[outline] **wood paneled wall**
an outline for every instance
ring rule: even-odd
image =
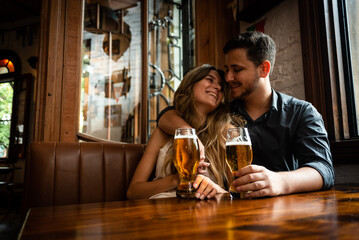
[[[229,0],[222,1],[214,0],[197,0],[195,7],[195,23],[196,61],[196,65],[198,66],[205,63],[208,63],[223,69],[224,63],[224,55],[222,50],[226,42],[239,32],[239,26],[235,21],[232,13],[232,9],[227,7]]]
[[[34,135],[34,141],[61,141],[70,142],[77,141],[76,136],[78,129],[79,107],[80,82],[81,66],[81,45],[82,23],[82,12],[83,1],[59,0],[42,0],[41,34],[39,58],[39,67],[38,80],[35,87],[36,100]]]

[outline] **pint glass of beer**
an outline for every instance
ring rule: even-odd
[[[252,147],[250,137],[247,128],[239,127],[234,128],[230,128],[227,133],[226,142],[226,161],[233,175],[233,180],[235,180],[234,173],[240,169],[252,163],[253,154],[252,151]],[[229,191],[232,197],[238,198],[242,198],[244,195],[244,193],[239,193],[231,186]]]
[[[174,164],[179,174],[180,182],[177,188],[176,195],[183,198],[194,198],[196,189],[194,189],[193,185],[196,175],[199,162],[199,150],[197,138],[195,129],[191,128],[180,128],[176,129],[174,139]]]

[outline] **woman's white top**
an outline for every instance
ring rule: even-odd
[[[171,147],[173,143],[173,140],[169,140],[159,151],[159,153],[157,158],[156,169],[155,177],[153,181],[163,178],[167,176],[171,175],[170,165],[169,163],[167,167],[164,172],[162,170],[166,156]],[[150,197],[150,199],[159,198],[163,198],[176,197],[176,188],[173,189],[168,191],[156,194]]]

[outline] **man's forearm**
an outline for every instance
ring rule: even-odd
[[[303,167],[299,169],[294,171],[285,172],[281,172],[279,173],[283,179],[285,183],[284,192],[281,194],[288,194],[302,192],[306,192],[319,190],[322,188],[323,184],[323,179],[321,175],[318,171],[313,168],[309,167]]]
[[[179,128],[191,128],[191,126],[187,123],[179,116],[175,110],[168,110],[168,111],[164,113],[161,117],[158,122],[158,125],[160,129],[168,134],[173,135],[174,135],[176,129]]]

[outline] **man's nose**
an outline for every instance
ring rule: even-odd
[[[232,75],[231,71],[229,71],[225,74],[225,78],[226,82],[229,82],[233,80],[233,73]]]

